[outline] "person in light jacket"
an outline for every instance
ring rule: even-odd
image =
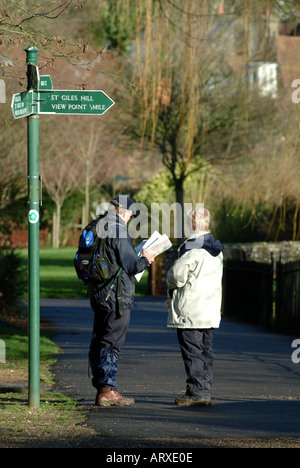
[[[207,406],[211,404],[210,391],[213,379],[213,353],[212,348],[214,329],[219,327],[221,319],[222,282],[223,266],[222,244],[213,237],[209,230],[210,214],[206,208],[197,206],[188,213],[188,223],[191,227],[192,235],[188,237],[178,250],[178,258],[167,274],[167,282],[169,299],[168,304],[168,328],[177,328],[177,335],[187,376],[185,394],[175,399],[176,404],[180,406],[202,405]]]

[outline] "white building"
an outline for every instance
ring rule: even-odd
[[[269,96],[273,98],[277,98],[278,88],[278,63],[262,62],[248,62],[249,77],[249,81],[250,85],[254,86],[259,90],[260,95],[265,96]]]

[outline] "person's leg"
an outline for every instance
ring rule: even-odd
[[[213,371],[214,357],[212,345],[213,345],[214,329],[203,330],[203,345],[204,367],[204,378],[205,382],[204,385],[204,389],[205,395],[210,396],[210,392],[213,382]]]
[[[90,345],[89,356],[89,360],[93,377],[92,383],[94,387],[98,389],[105,386],[117,387],[116,378],[118,359],[121,348],[124,343],[130,320],[130,310],[124,310],[122,318],[116,318],[116,313],[103,311],[99,309],[94,309],[94,316],[93,337]]]
[[[111,312],[107,312],[96,309],[94,318],[93,337],[91,341],[89,353],[89,360],[93,377],[92,384],[97,390],[96,405],[105,406],[110,406],[121,405],[128,406],[134,403],[134,399],[127,399],[121,395],[116,391],[117,385],[116,378],[118,359],[121,348],[125,340],[127,330],[129,325],[130,317],[130,310],[124,310],[122,317],[116,319],[116,314]]]
[[[89,360],[91,368],[93,378],[92,379],[92,385],[98,390],[104,387],[108,387],[117,388],[116,376],[119,352],[112,348],[109,349],[104,347],[100,347],[96,340],[93,339],[90,347],[89,356]]]
[[[176,398],[176,403],[185,405],[192,404],[210,404],[210,397],[209,393],[212,383],[212,367],[213,363],[212,346],[213,330],[183,329],[177,329],[178,338],[187,376],[186,385],[186,394],[182,397]]]

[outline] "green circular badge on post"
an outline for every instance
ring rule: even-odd
[[[28,217],[29,223],[34,224],[38,222],[39,220],[39,214],[37,210],[30,210],[28,214]]]

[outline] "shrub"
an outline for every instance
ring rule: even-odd
[[[15,251],[11,250],[1,249],[0,254],[0,315],[22,315],[26,312],[24,299],[27,286],[26,274],[26,270],[22,264],[22,260]]]

